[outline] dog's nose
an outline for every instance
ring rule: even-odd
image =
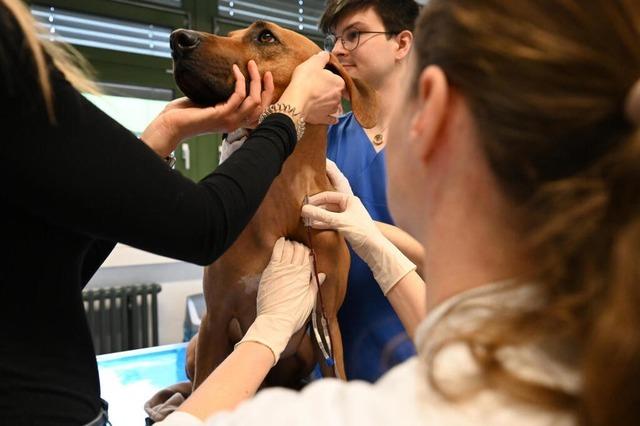
[[[197,32],[189,30],[181,29],[173,31],[170,37],[170,46],[174,54],[182,54],[192,50],[196,48],[200,42],[200,38]]]

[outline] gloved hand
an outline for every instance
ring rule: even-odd
[[[293,334],[304,326],[316,301],[317,291],[317,286],[311,276],[310,250],[301,243],[293,242],[280,238],[275,244],[270,262],[263,273],[259,285],[257,297],[257,317],[243,338],[236,346],[245,342],[251,341],[260,343],[268,347],[274,353],[274,366]],[[320,284],[325,280],[325,274],[319,274]]]
[[[377,227],[357,196],[337,192],[323,192],[309,197],[309,203],[302,208],[302,217],[311,219],[311,226],[316,229],[333,229],[339,231],[349,243],[354,251],[367,263],[371,270],[382,291],[386,295],[400,279],[410,272],[416,269],[415,265],[394,246],[382,233]]]
[[[249,131],[244,128],[240,128],[228,134],[226,139],[223,140],[220,146],[219,157],[219,164],[222,164],[228,158],[236,151],[243,146],[249,135]]]
[[[326,173],[331,183],[338,192],[344,193],[349,195],[353,195],[353,192],[348,180],[347,179],[337,166],[336,163],[329,159],[326,159]]]

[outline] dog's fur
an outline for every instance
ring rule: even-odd
[[[189,347],[188,373],[193,379],[195,388],[226,358],[256,317],[256,293],[261,274],[268,263],[276,240],[282,236],[309,245],[306,231],[299,216],[304,196],[332,189],[325,170],[327,125],[308,125],[305,134],[283,166],[281,173],[272,184],[258,211],[239,237],[223,256],[205,269],[203,285],[207,311],[202,320],[198,337]],[[246,64],[251,58],[256,61],[261,75],[270,70],[274,78],[274,99],[278,99],[288,84],[295,67],[321,49],[303,35],[260,20],[243,30],[231,32],[228,37],[178,30],[172,35],[172,47],[179,43],[179,37],[198,37],[195,45],[184,51],[174,47],[175,78],[182,91],[193,100],[201,104],[213,104],[226,100],[234,90],[235,81],[231,71],[232,64],[238,64],[247,78]],[[345,380],[341,337],[336,314],[345,297],[350,257],[346,244],[337,232],[329,231],[312,231],[314,246],[318,256],[318,270],[328,275],[321,289],[332,339],[337,376]],[[263,384],[298,388],[317,362],[322,360],[317,344],[303,329],[293,336],[277,365],[271,371]],[[344,79],[350,96],[355,116],[364,127],[374,127],[377,107],[375,91],[356,79],[352,80],[333,55],[328,67]],[[324,376],[331,375],[334,371],[322,361],[320,365]],[[195,353],[195,375],[193,363]]]

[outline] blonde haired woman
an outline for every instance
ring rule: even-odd
[[[181,408],[161,425],[448,425],[570,425],[599,426],[640,424],[640,191],[640,2],[633,0],[429,0],[416,26],[413,72],[397,107],[388,144],[389,203],[396,222],[423,242],[428,315],[416,329],[425,292],[412,297],[419,283],[407,263],[375,229],[358,199],[345,193],[323,193],[311,198],[312,205],[303,207],[303,216],[312,219],[315,227],[339,229],[371,266],[383,290],[409,330],[414,330],[418,356],[391,370],[375,384],[319,380],[298,393],[278,389],[261,391],[252,400],[237,404],[251,394],[273,362],[268,350],[295,327],[286,324],[270,338],[242,343]],[[289,318],[309,307],[304,298],[283,297],[269,289],[284,286],[311,289],[304,279],[268,285],[262,301],[266,317]]]
[[[81,290],[117,242],[123,242],[145,250],[199,264],[209,264],[231,244],[253,214],[281,166],[296,144],[296,130],[291,118],[283,114],[271,114],[230,161],[196,184],[181,176],[163,161],[182,139],[198,134],[237,128],[243,122],[253,122],[271,100],[273,85],[271,74],[264,75],[264,90],[255,63],[249,63],[250,89],[246,95],[244,77],[235,66],[236,91],[224,105],[200,108],[183,99],[175,101],[142,133],[143,143],[88,102],[78,91],[93,87],[63,48],[41,40],[28,10],[18,0],[0,0],[0,64],[1,140],[3,233],[0,273],[0,423],[4,425],[103,425],[108,421],[101,403],[96,361],[82,303]],[[280,100],[307,114],[307,122],[329,123],[338,108],[343,81],[323,68],[329,56],[319,54],[303,64]]]

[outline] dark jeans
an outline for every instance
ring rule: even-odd
[[[108,419],[108,404],[106,400],[101,399],[101,408],[99,413],[97,417],[93,420],[84,426],[112,426]]]

